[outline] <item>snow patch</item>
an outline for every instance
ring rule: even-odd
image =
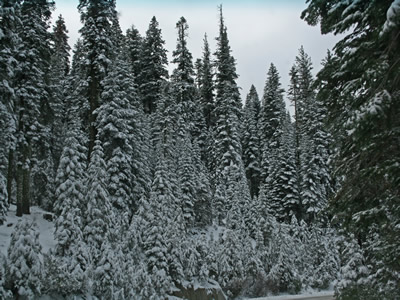
[[[47,253],[50,249],[55,247],[54,232],[54,223],[46,220],[43,217],[44,215],[49,213],[36,206],[31,207],[31,215],[24,215],[21,217],[16,216],[16,205],[10,205],[6,220],[3,225],[0,226],[0,251],[3,255],[7,256],[7,250],[9,246],[11,238],[11,234],[14,230],[15,226],[17,225],[19,220],[23,219],[27,219],[32,220],[36,222],[39,233],[39,240],[42,247],[42,253]]]

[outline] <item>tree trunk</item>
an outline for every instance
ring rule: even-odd
[[[14,178],[13,173],[14,155],[14,150],[12,149],[9,150],[8,161],[7,182],[7,186],[8,200],[9,206],[12,202],[12,183]]]
[[[18,162],[17,165],[17,176],[16,181],[17,189],[17,193],[16,206],[17,204],[16,216],[21,217],[23,213],[22,208],[22,204],[23,184],[23,167],[21,162]]]
[[[25,165],[23,169],[23,182],[22,187],[23,185],[22,198],[22,210],[23,214],[30,214],[30,175],[31,171],[30,170],[30,166]]]

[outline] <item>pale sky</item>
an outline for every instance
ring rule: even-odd
[[[194,60],[202,56],[203,38],[206,32],[213,53],[216,45],[215,39],[218,35],[219,17],[218,5],[222,4],[225,23],[228,29],[228,36],[233,55],[236,60],[237,73],[239,74],[238,84],[241,89],[242,99],[246,96],[252,84],[254,84],[261,99],[269,65],[272,61],[280,72],[282,87],[287,90],[289,82],[289,72],[301,45],[311,57],[315,71],[319,71],[321,61],[326,55],[327,49],[331,49],[339,38],[332,35],[321,36],[319,27],[312,27],[306,24],[300,17],[301,13],[306,7],[305,1],[300,0],[164,0],[117,0],[117,9],[120,15],[120,22],[123,32],[133,24],[144,37],[152,16],[156,16],[159,23],[170,62],[172,53],[176,46],[177,31],[174,26],[181,16],[185,17],[189,26],[188,48],[192,53]],[[78,36],[78,31],[82,26],[77,8],[78,0],[56,0],[56,10],[53,14],[55,19],[61,13],[65,19],[70,38],[69,42],[72,48]],[[170,73],[174,67],[174,64],[170,63],[169,67]]]

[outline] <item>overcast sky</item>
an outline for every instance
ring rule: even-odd
[[[325,57],[327,49],[331,49],[339,38],[331,35],[321,36],[319,27],[308,26],[300,17],[301,13],[306,7],[305,1],[301,0],[117,0],[117,9],[120,15],[120,22],[123,32],[133,24],[139,31],[144,36],[152,16],[156,16],[160,26],[170,62],[172,52],[176,46],[177,32],[175,26],[181,16],[185,17],[189,26],[188,46],[193,55],[194,60],[202,56],[203,38],[206,32],[213,53],[215,49],[215,38],[218,34],[219,15],[218,5],[222,4],[225,23],[228,29],[228,36],[233,55],[237,63],[237,71],[239,75],[238,84],[241,88],[242,98],[246,96],[252,83],[257,89],[258,93],[261,98],[270,62],[275,64],[280,74],[283,87],[286,91],[289,80],[288,73],[302,44],[307,53],[311,56],[315,71],[319,70],[321,61]],[[77,8],[78,0],[56,0],[56,10],[53,15],[55,19],[60,13],[64,16],[70,37],[69,41],[72,48],[78,36],[78,31],[82,26]],[[169,69],[175,68],[171,63]]]

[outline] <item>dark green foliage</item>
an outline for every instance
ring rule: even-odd
[[[204,40],[203,52],[203,56],[201,60],[201,64],[199,65],[197,74],[198,80],[198,86],[201,102],[203,108],[203,112],[207,127],[208,129],[215,124],[215,116],[212,115],[215,108],[214,97],[214,89],[215,89],[213,80],[214,76],[213,69],[211,62],[209,44],[207,39],[207,35],[205,35]]]
[[[327,115],[331,125],[334,129],[336,144],[339,150],[336,160],[336,177],[343,179],[336,197],[331,201],[330,206],[338,222],[349,232],[354,234],[364,255],[364,261],[369,267],[372,274],[381,274],[377,276],[361,276],[367,280],[368,291],[381,291],[386,294],[381,298],[394,299],[399,297],[398,273],[400,269],[398,252],[399,246],[399,178],[399,116],[400,112],[399,89],[399,45],[398,40],[399,20],[398,2],[389,1],[311,1],[302,16],[307,22],[313,25],[320,23],[322,33],[346,33],[341,41],[337,43],[334,54],[329,56],[318,77],[321,88],[319,96],[327,108]],[[350,290],[342,289],[341,294],[345,295]],[[356,288],[359,293],[362,288]]]
[[[80,30],[82,41],[82,49],[85,60],[82,66],[83,70],[82,84],[84,84],[84,88],[81,95],[87,103],[88,111],[87,121],[88,120],[87,129],[89,138],[88,153],[88,157],[90,160],[90,155],[93,149],[95,141],[97,135],[95,110],[101,105],[101,94],[103,90],[102,81],[108,73],[108,68],[111,64],[114,51],[118,50],[112,39],[114,31],[112,26],[115,14],[115,1],[96,1],[80,0],[78,7],[81,14],[81,19],[83,26]]]
[[[164,47],[164,41],[161,35],[161,29],[158,28],[159,24],[155,17],[153,17],[146,32],[146,36],[143,41],[141,61],[141,70],[138,81],[140,92],[142,98],[144,110],[147,113],[154,113],[162,95],[162,88],[168,77],[168,72],[166,68],[168,62],[165,48]]]
[[[257,92],[254,86],[252,86],[248,95],[247,96],[243,111],[242,132],[242,144],[243,154],[242,154],[244,166],[246,171],[246,175],[250,191],[251,197],[258,196],[260,180],[260,175],[261,171],[260,166],[260,142],[258,128],[258,122],[260,110],[260,103]]]
[[[139,77],[142,68],[140,59],[141,57],[142,46],[143,42],[143,38],[140,34],[138,30],[133,26],[131,28],[127,29],[126,34],[126,46],[128,54],[128,59],[136,84],[140,86]]]

